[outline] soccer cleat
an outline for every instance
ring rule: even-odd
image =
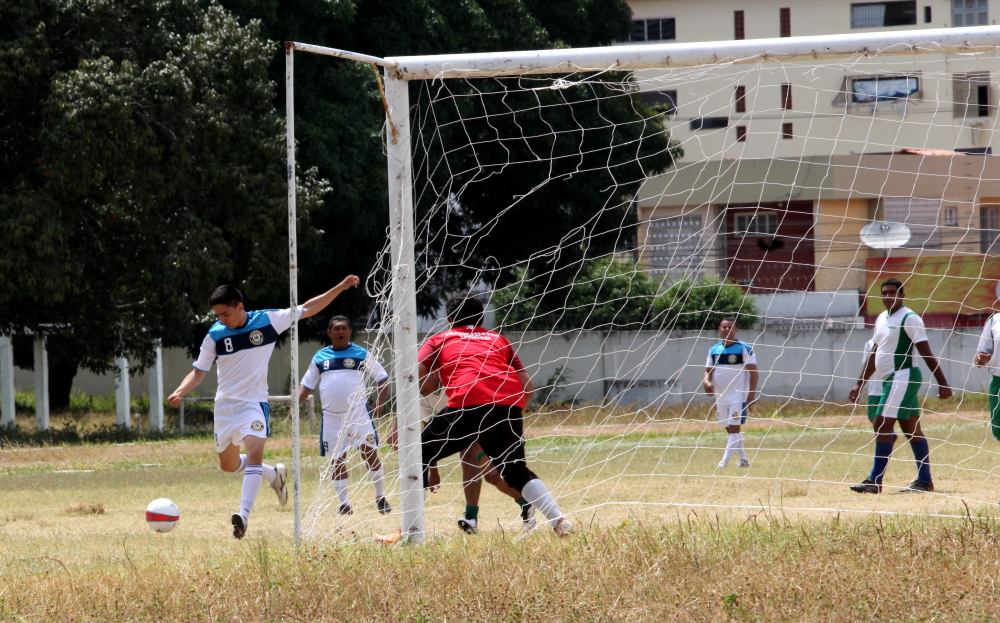
[[[389,513],[393,510],[385,497],[381,497],[376,499],[376,504],[378,508],[379,513],[384,515]]]
[[[523,530],[526,533],[533,531],[536,526],[536,522],[533,507],[529,504],[521,508],[521,515]]]
[[[934,489],[933,483],[918,480],[914,480],[906,487],[900,490],[901,493],[912,492],[932,492]]]
[[[242,539],[246,532],[248,525],[248,519],[237,513],[232,515],[231,520],[233,528],[233,536],[238,539]]]
[[[560,517],[553,529],[556,535],[560,537],[564,537],[569,535],[572,529],[572,523],[565,517]]]
[[[339,511],[339,515],[352,515],[353,511],[352,507],[348,504],[341,504]]]
[[[722,461],[720,461],[717,466],[717,469],[723,469],[727,466],[728,462],[724,460]]]
[[[751,466],[749,461],[747,460],[740,460],[738,466],[740,468],[748,468]]]
[[[279,504],[282,507],[286,505],[288,497],[287,484],[286,486],[287,469],[283,464],[279,463],[275,465],[276,478],[270,485],[275,492],[277,496]]]
[[[855,485],[851,485],[850,489],[855,492],[862,493],[866,493],[879,494],[883,486],[866,477],[861,483]]]
[[[459,519],[457,522],[461,530],[468,534],[478,534],[477,523],[477,519],[466,516]]]

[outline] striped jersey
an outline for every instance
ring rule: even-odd
[[[366,377],[377,383],[387,380],[388,374],[380,363],[363,347],[350,343],[347,348],[338,350],[331,347],[325,347],[316,353],[303,379],[301,385],[312,391],[319,389],[324,413],[328,415],[363,412],[369,396],[369,388],[366,384]]]
[[[888,310],[880,314],[876,320],[873,339],[876,347],[876,374],[883,380],[895,371],[914,367],[913,345],[927,340],[924,324],[920,316],[903,306],[890,316]]]
[[[267,401],[268,393],[267,377],[268,363],[279,335],[290,327],[292,322],[292,309],[278,310],[261,310],[247,312],[247,322],[240,328],[230,329],[220,322],[213,324],[203,341],[198,359],[192,364],[195,368],[205,372],[209,371],[213,363],[217,364],[218,380],[216,402],[231,401],[258,403]],[[303,307],[299,306],[297,316],[301,317]]]
[[[882,393],[882,381],[877,371],[873,371],[871,376],[866,383],[868,396],[880,396]],[[863,348],[862,367],[862,372],[867,364],[869,358],[875,347],[875,341],[872,338],[865,343]]]
[[[978,345],[977,352],[990,354],[990,358],[986,365],[989,372],[995,376],[1000,376],[1000,351],[997,347],[1000,342],[1000,313],[994,313],[987,321],[985,325]]]
[[[756,365],[756,360],[752,347],[741,341],[737,340],[727,347],[724,342],[720,342],[711,347],[705,367],[713,370],[712,379],[715,389],[717,404],[733,404],[746,402],[749,389],[750,372],[745,367],[749,365]]]

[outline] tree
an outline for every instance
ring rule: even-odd
[[[284,124],[273,108],[275,88],[267,72],[276,46],[262,39],[256,21],[242,26],[220,6],[189,0],[164,3],[154,0],[93,0],[81,3],[31,0],[0,5],[0,143],[5,161],[0,184],[0,333],[29,331],[51,335],[55,371],[84,366],[98,372],[109,370],[115,356],[128,355],[139,367],[150,362],[155,340],[166,346],[190,345],[208,310],[206,295],[221,282],[236,282],[252,299],[279,302],[287,284],[285,236]],[[303,242],[310,242],[308,216],[326,190],[313,172],[304,176],[301,203]],[[68,400],[68,391],[52,400],[54,407]],[[53,387],[69,387],[56,378]]]
[[[736,317],[739,329],[751,329],[759,316],[752,296],[746,293],[738,286],[714,276],[703,275],[695,279],[683,278],[673,283],[653,302],[652,311],[661,327],[668,329],[693,330],[714,330],[725,317]]]

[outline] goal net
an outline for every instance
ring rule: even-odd
[[[409,108],[391,110],[384,137],[387,145],[405,125],[411,159],[413,262],[407,266],[404,247],[387,244],[367,285],[377,302],[366,344],[398,380],[414,369],[415,347],[399,343],[404,317],[399,274],[410,269],[415,344],[448,327],[443,301],[458,291],[473,290],[487,306],[485,326],[509,339],[537,390],[523,417],[527,464],[547,485],[565,514],[584,526],[672,520],[693,513],[745,518],[760,511],[820,517],[836,514],[974,515],[995,509],[1000,445],[990,426],[987,371],[972,366],[981,330],[997,297],[1000,274],[1000,169],[991,145],[997,114],[1000,29],[987,28],[839,38],[840,53],[821,54],[830,39],[620,48],[601,51],[564,51],[516,72],[500,58],[405,59],[398,67]],[[890,277],[904,282],[905,306],[923,318],[927,340],[955,396],[944,401],[926,360],[914,348],[913,364],[923,372],[918,398],[934,491],[899,493],[919,475],[914,449],[898,427],[879,496],[850,490],[871,474],[876,447],[867,396],[883,393],[878,374],[863,389],[856,405],[847,398],[864,366],[865,347],[883,307],[879,286]],[[377,514],[364,465],[356,455],[349,460],[354,514],[342,517],[327,472],[306,517],[306,529],[315,539],[392,532],[400,519]],[[756,358],[756,402],[739,423],[747,463],[725,453],[733,441],[703,383],[710,356]],[[423,505],[427,533],[453,537],[467,503],[459,454],[439,461],[442,486]],[[478,502],[480,531],[520,531],[519,504],[485,481]],[[734,318],[745,349],[718,347],[720,322]],[[397,454],[383,452],[391,501],[396,505],[401,478]],[[416,393],[396,387],[395,413],[416,413]],[[421,400],[427,418],[446,405],[439,393]],[[697,47],[716,62],[685,62]],[[390,210],[399,205],[390,162]],[[717,392],[724,375],[712,372]]]

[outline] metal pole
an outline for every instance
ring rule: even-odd
[[[300,488],[301,460],[299,404],[296,398],[299,380],[298,360],[297,265],[297,234],[294,120],[294,104],[293,61],[294,45],[286,42],[286,132],[287,154],[289,258],[289,291],[292,322],[289,332],[290,346],[290,383],[292,431],[293,495],[293,523],[294,543],[297,548],[301,543],[301,493]]]
[[[127,357],[116,358],[116,422],[118,426],[129,427],[131,423],[130,408],[129,368]]]
[[[0,420],[0,426],[7,427],[12,427],[16,426],[15,405],[15,392],[14,377],[13,350],[11,339],[6,336],[0,336],[0,403],[0,412],[2,416]]]
[[[409,120],[408,83],[393,76],[391,71],[386,71],[385,87],[390,127],[395,126],[396,133],[387,132],[388,186],[392,264],[392,291],[394,371],[396,390],[399,442],[402,531],[411,543],[423,542],[425,537],[424,498],[420,435],[420,402],[417,359],[417,321],[415,293],[414,226],[411,152]]]
[[[40,431],[48,430],[50,425],[49,408],[49,387],[46,339],[45,335],[36,335],[34,342],[35,411],[36,415],[36,428]]]
[[[184,418],[185,420],[185,401],[183,398],[179,407],[178,416],[178,432],[179,436],[183,437],[185,425]]]
[[[154,347],[154,366],[148,371],[149,397],[149,423],[151,431],[162,431],[164,422],[163,385],[162,348],[158,341]]]

